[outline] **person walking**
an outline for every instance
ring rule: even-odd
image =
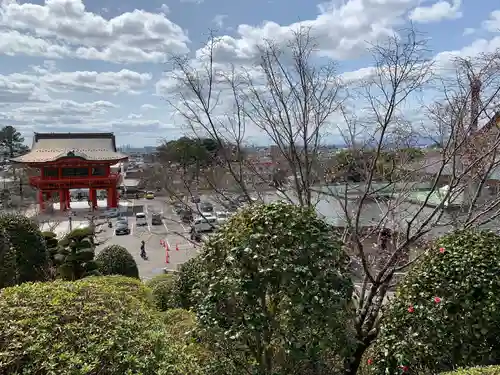
[[[147,260],[147,256],[145,248],[145,242],[143,241],[141,241],[140,256],[145,260]]]

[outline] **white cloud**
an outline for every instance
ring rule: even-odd
[[[472,28],[465,28],[463,32],[463,36],[468,36],[474,34],[476,31],[476,29]]]
[[[200,4],[204,2],[204,0],[180,0],[181,3],[187,3]]]
[[[160,7],[161,12],[163,12],[165,14],[169,14],[170,12],[169,6],[166,4],[162,4]]]
[[[140,108],[142,112],[143,111],[146,111],[152,109],[156,109],[157,107],[153,105],[149,104],[143,104],[143,106],[142,104]]]
[[[496,10],[496,11],[491,12],[490,17],[488,20],[484,21],[482,25],[485,30],[492,32],[500,32],[500,10]]]
[[[83,91],[101,93],[117,93],[122,92],[131,94],[135,94],[146,86],[152,78],[152,75],[148,73],[140,73],[124,69],[118,72],[74,71],[76,72],[63,72],[48,74],[41,77],[41,83],[49,89],[55,91],[62,92],[79,91]]]
[[[239,25],[237,29],[237,37],[226,35],[220,37],[216,50],[216,57],[218,61],[249,61],[258,55],[257,47],[264,39],[271,39],[284,46],[292,38],[292,31],[303,27],[311,30],[311,36],[317,41],[321,55],[337,59],[349,59],[358,57],[366,52],[366,48],[370,43],[374,43],[394,33],[393,26],[400,25],[409,10],[419,3],[419,0],[349,0],[344,2],[331,2],[327,7],[324,3],[318,7],[320,13],[315,19],[299,22],[284,26],[269,21],[260,26]],[[197,51],[198,56],[204,55],[207,51],[203,48]]]
[[[104,93],[113,94],[120,93],[137,94],[140,90],[145,88],[152,78],[151,74],[147,73],[140,73],[124,69],[120,71],[116,72],[77,71],[69,72],[60,72],[54,71],[54,67],[47,69],[47,66],[44,67],[34,66],[35,74],[21,73],[15,73],[8,75],[0,75],[0,82],[7,82],[13,85],[24,85],[25,90],[32,88],[36,88],[45,92],[64,93],[68,93],[79,91],[93,93]],[[9,89],[4,85],[4,90]]]
[[[44,56],[50,58],[77,57],[83,59],[102,60],[120,63],[139,62],[160,62],[164,60],[167,53],[187,53],[189,39],[180,26],[170,21],[163,13],[155,14],[137,9],[109,19],[97,14],[86,11],[82,0],[46,0],[44,5],[6,1],[0,5],[0,26],[9,30],[3,33],[0,43],[0,52],[8,54],[23,54],[31,56]]]
[[[410,20],[417,22],[424,23],[437,22],[446,19],[456,19],[462,17],[462,12],[460,11],[461,5],[461,0],[449,0],[447,1],[441,0],[429,6],[424,6],[415,8],[409,15]]]
[[[130,119],[139,119],[143,117],[143,114],[138,114],[132,113],[128,115],[127,118]]]
[[[106,101],[84,102],[82,103],[71,100],[53,100],[48,102],[32,104],[30,103],[12,108],[7,112],[2,113],[4,120],[10,121],[16,126],[30,126],[40,128],[40,127],[47,128],[47,126],[64,126],[68,124],[76,125],[78,124],[82,127],[92,127],[92,122],[99,116],[105,115],[109,111],[117,108],[116,104]]]
[[[218,14],[213,18],[212,22],[219,28],[221,28],[224,26],[224,22],[225,20],[228,16],[224,14]]]

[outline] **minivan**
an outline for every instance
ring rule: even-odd
[[[192,226],[195,232],[202,232],[211,231],[215,229],[217,225],[217,218],[213,216],[206,216],[204,217],[200,217],[195,219]]]
[[[154,213],[151,215],[152,221],[152,225],[161,225],[162,223],[162,217],[161,213]]]
[[[141,212],[136,214],[136,226],[143,226],[147,225],[147,217],[145,213]]]

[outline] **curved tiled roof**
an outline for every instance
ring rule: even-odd
[[[126,159],[127,155],[117,152],[116,147],[115,138],[113,133],[35,133],[33,139],[33,144],[30,152],[19,157],[13,159],[14,162],[25,163],[41,163],[55,161],[63,157],[80,157],[86,160],[93,161],[110,161]]]

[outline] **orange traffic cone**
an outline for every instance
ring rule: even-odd
[[[179,248],[177,243],[176,246],[176,251],[179,251]]]
[[[169,254],[167,249],[166,252],[166,259],[165,257],[166,264],[169,264],[170,263],[169,258]]]
[[[169,251],[169,247],[168,242],[165,242],[165,246],[164,246],[166,251],[168,252]]]

